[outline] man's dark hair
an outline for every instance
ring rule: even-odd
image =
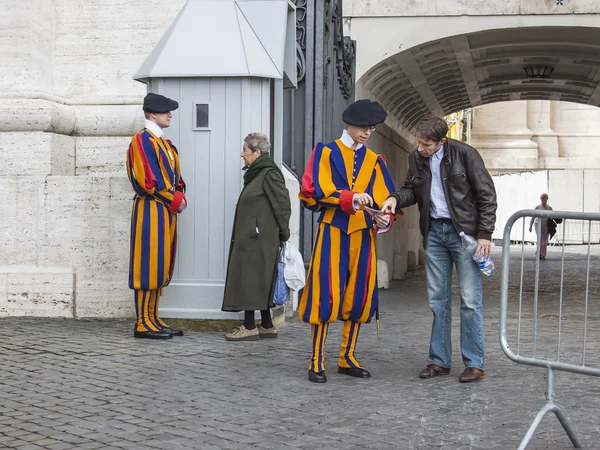
[[[431,140],[438,142],[445,138],[449,129],[447,122],[442,118],[437,117],[433,115],[427,115],[418,123],[415,129],[415,134],[427,140]]]

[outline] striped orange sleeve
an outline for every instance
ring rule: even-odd
[[[133,187],[138,195],[150,196],[166,205],[172,213],[176,212],[185,197],[182,191],[178,191],[175,187],[170,184],[164,164],[158,157],[158,144],[147,136],[142,132],[133,137],[127,155],[128,174]]]

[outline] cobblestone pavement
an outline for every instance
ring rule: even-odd
[[[431,318],[427,303],[423,270],[417,270],[381,293],[382,340],[377,342],[374,324],[363,326],[356,356],[373,373],[370,380],[355,379],[335,373],[341,326],[331,325],[327,347],[329,382],[323,385],[308,383],[306,370],[310,351],[310,328],[295,319],[289,320],[276,340],[241,343],[227,343],[220,334],[187,333],[185,337],[162,342],[132,339],[132,321],[22,319],[0,319],[0,448],[23,449],[245,449],[515,449],[544,401],[544,370],[515,365],[500,351],[497,332],[500,274],[485,280],[486,377],[476,385],[458,383],[462,368],[458,346],[458,301],[454,301],[454,365],[451,376],[422,381],[416,375],[426,364]],[[557,372],[556,401],[562,405],[586,448],[600,448],[600,380],[593,377]],[[581,355],[582,307],[585,297],[585,277],[583,247],[568,248],[564,320],[562,331],[564,356],[573,359],[576,351]],[[593,250],[586,364],[598,366],[600,343],[600,250]],[[558,289],[560,285],[560,254],[552,247],[547,260],[541,262],[540,316],[557,314]],[[554,416],[547,416],[536,434],[530,449],[570,449],[571,444]],[[527,354],[533,290],[534,249],[526,248],[522,341],[521,351]],[[559,321],[539,318],[538,355],[556,352],[556,339],[550,335]],[[520,257],[515,254],[512,266],[510,325],[511,343],[515,335]],[[496,248],[493,258],[500,263],[500,252]]]

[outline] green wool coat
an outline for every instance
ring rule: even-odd
[[[244,177],[245,184],[237,203],[230,247],[222,310],[233,312],[245,310],[264,310],[274,306],[272,300],[277,271],[277,265],[281,241],[287,241],[290,235],[289,224],[291,209],[289,194],[281,171],[268,155],[261,155],[250,167]]]

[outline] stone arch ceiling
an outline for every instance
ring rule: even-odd
[[[568,27],[549,27],[545,28],[521,28],[494,30],[465,35],[454,36],[435,41],[397,53],[368,70],[361,79],[367,88],[403,126],[410,130],[429,112],[442,116],[465,108],[496,102],[514,100],[559,100],[600,106],[600,28]],[[550,79],[527,79],[524,70],[525,66],[548,66],[554,69]]]

